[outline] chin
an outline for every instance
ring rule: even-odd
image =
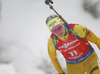
[[[61,36],[57,36],[59,37],[63,37],[65,35],[59,35]]]
[[[61,37],[65,37],[63,36],[65,35],[61,36]]]

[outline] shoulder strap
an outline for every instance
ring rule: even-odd
[[[79,37],[71,27],[67,24],[65,24],[65,28],[66,26],[67,28],[71,33],[73,37],[74,36],[78,38],[79,39],[84,39],[80,37]],[[57,38],[55,34],[53,34],[53,41],[56,51],[57,49]]]
[[[56,51],[57,49],[57,38],[55,34],[53,34],[53,41]]]
[[[79,39],[84,39],[80,37],[79,37],[71,27],[67,24],[65,24],[65,28],[66,26],[67,28],[71,33],[73,37],[74,36],[78,38]]]

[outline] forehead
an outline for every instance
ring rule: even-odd
[[[64,22],[58,17],[56,17],[52,19],[47,23],[48,28],[51,30],[52,29],[58,25],[62,23],[63,25]]]

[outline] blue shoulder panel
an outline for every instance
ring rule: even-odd
[[[55,34],[53,34],[53,41],[56,51],[57,49],[57,39]]]

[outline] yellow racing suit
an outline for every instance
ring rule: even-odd
[[[93,51],[93,53],[84,60],[82,62],[76,63],[71,63],[73,64],[69,63],[66,63],[67,67],[67,74],[86,74],[84,73],[89,74],[100,74],[99,64],[99,60],[95,51]],[[100,49],[100,40],[93,32],[88,29],[87,30],[84,26],[78,25],[76,24],[73,28],[73,29],[76,33],[78,36],[91,42],[96,44],[99,49]],[[56,52],[55,45],[54,47],[53,39],[50,37],[48,40],[48,53],[53,65],[54,65],[55,69],[59,72],[57,73],[62,73],[65,71],[63,71],[59,62],[56,55],[57,55]],[[63,37],[58,37],[59,39],[64,41],[65,40],[68,38],[69,34],[68,33]],[[68,31],[66,28],[66,33]]]

